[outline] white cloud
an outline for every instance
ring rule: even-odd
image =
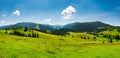
[[[69,6],[60,13],[63,15],[63,19],[69,19],[73,18],[73,13],[77,12],[76,11],[76,10],[73,6]]]
[[[55,25],[51,22],[52,20],[52,18],[47,18],[49,19],[44,19],[42,23],[45,24]]]
[[[5,21],[3,20],[1,20],[1,23],[5,23]]]
[[[20,12],[21,11],[17,10],[12,13],[15,15],[20,16]]]
[[[6,17],[6,14],[1,15],[4,17]]]
[[[51,22],[52,19],[50,18],[46,19],[45,18],[44,22]]]

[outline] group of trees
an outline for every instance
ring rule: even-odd
[[[72,32],[73,30],[67,28],[63,28],[61,29],[51,30],[51,34],[59,35],[64,36],[69,32]]]
[[[40,38],[39,37],[39,33],[33,32],[29,34],[28,33],[28,37]]]
[[[81,38],[81,39],[88,39],[89,40],[89,39],[93,39],[95,41],[98,39],[96,37],[101,37],[101,36],[105,38],[109,38],[109,41],[111,43],[113,42],[113,39],[116,39],[116,41],[120,40],[120,30],[119,29],[108,29],[108,31],[104,31],[99,33],[99,32],[88,32],[88,33],[86,33],[88,36],[85,35],[85,34],[79,35],[79,38]],[[34,38],[39,38],[39,33],[31,31],[30,29],[28,29],[27,27],[24,28],[24,30],[23,30],[24,32],[21,32],[20,30],[17,30],[17,29],[13,29],[13,31],[10,32],[7,32],[7,30],[5,31],[5,34],[18,35],[18,36],[25,36],[25,37],[34,37]],[[41,31],[41,32],[50,33],[50,34],[61,35],[62,36],[70,35],[70,33],[68,33],[70,31],[70,32],[75,32],[75,30],[69,29],[68,28],[63,28],[63,29],[56,29],[56,30],[47,30],[47,31],[38,30],[39,28],[38,27],[39,25],[36,28],[37,28],[36,30]],[[118,34],[114,35],[112,34],[113,32],[115,33],[117,31]],[[91,37],[91,36],[89,36],[90,34],[95,35]],[[27,31],[30,31],[29,33],[26,33]],[[72,36],[73,38],[74,36]],[[115,31],[115,30],[117,30]],[[88,35],[89,34],[89,35]]]
[[[100,33],[99,36],[101,36],[105,38],[108,38],[110,43],[114,42],[113,41],[113,39],[115,39],[117,43],[119,39],[120,41],[120,35],[119,31],[115,30],[108,30],[110,31],[105,31]]]
[[[109,38],[109,40],[112,44],[114,38],[115,40],[116,38],[116,41],[120,40],[120,35],[119,34],[115,35],[114,36],[109,34],[108,35],[106,34],[101,35],[105,38]]]
[[[91,38],[91,37],[82,36],[79,38],[84,39],[89,39],[87,40],[92,39],[95,41],[98,39],[95,37],[95,36]]]
[[[16,35],[21,36],[30,37],[39,38],[39,33],[34,32],[26,34],[23,32],[18,31],[16,30],[12,30],[14,31],[9,33],[12,35]]]
[[[120,40],[120,35],[119,34],[115,35],[114,36],[109,34],[108,35],[106,34],[101,35],[105,38],[112,38]]]
[[[105,31],[99,32],[94,32],[88,33],[94,35],[98,37],[108,38],[110,43],[112,43],[114,38],[114,41],[115,39],[117,43],[119,39],[120,41],[120,33],[119,29],[113,28],[111,28]]]
[[[68,36],[72,36],[73,39],[75,37],[76,38],[88,40],[92,40],[96,41],[97,39],[97,37],[96,36],[85,33],[79,33],[69,32],[65,35]]]
[[[30,37],[39,38],[39,33],[31,31],[30,32],[32,33],[26,33],[27,30],[28,32],[27,26],[24,30],[24,32],[18,31],[20,30],[12,29],[14,30],[8,33],[8,32],[6,29],[5,34],[16,35],[21,36]]]

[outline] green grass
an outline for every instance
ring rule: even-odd
[[[115,42],[110,44],[111,43],[107,43],[103,44],[101,40],[105,38],[97,38],[99,39],[98,41],[88,40],[81,39],[77,36],[81,34],[82,33],[71,33],[71,35],[64,36],[60,36],[48,34],[43,33],[41,32],[35,31],[33,32],[38,32],[40,34],[40,38],[23,37],[14,35],[10,35],[2,33],[0,33],[0,58],[120,58],[120,44],[119,42]],[[91,37],[94,35],[84,34],[86,36],[91,36]],[[73,34],[76,37],[72,37]]]
[[[107,31],[100,32],[100,34],[109,35],[113,36],[120,35],[120,31],[119,33],[116,29],[112,31],[107,30]]]

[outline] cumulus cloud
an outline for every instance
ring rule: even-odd
[[[3,20],[1,20],[1,23],[5,23],[5,21]]]
[[[76,11],[76,10],[73,6],[69,6],[60,13],[63,15],[63,19],[69,19],[73,18],[73,13],[77,12]]]
[[[21,11],[17,10],[13,12],[14,15],[19,16],[20,16],[20,12]]]
[[[54,25],[51,21],[52,21],[52,18],[47,18],[49,19],[44,19],[43,24],[47,24]]]

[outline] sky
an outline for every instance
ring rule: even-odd
[[[0,26],[9,25],[9,24],[13,24],[21,22],[31,22],[43,24],[58,25],[64,25],[69,23],[78,22],[86,22],[99,21],[109,24],[117,26],[120,26],[120,0],[0,0]]]

